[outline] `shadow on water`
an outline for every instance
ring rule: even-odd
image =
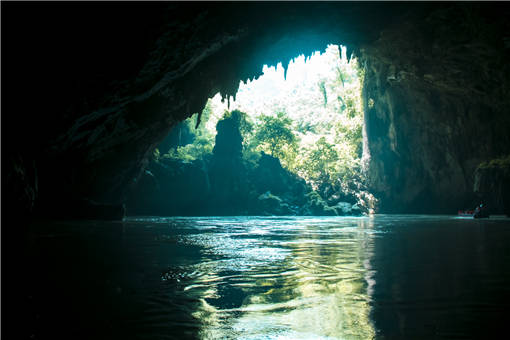
[[[371,316],[380,338],[447,339],[478,339],[499,338],[501,334],[508,334],[508,325],[510,305],[510,219],[487,219],[477,220],[452,217],[423,216],[404,217],[400,219],[389,216],[378,220],[378,227],[388,231],[384,237],[377,238],[371,263],[377,270],[373,278],[377,283],[374,288],[372,312]]]
[[[19,331],[23,338],[44,339],[325,339],[416,338],[477,338],[504,322],[505,312],[509,306],[510,221],[479,221],[433,216],[376,216],[356,218],[278,218],[255,217],[163,218],[132,218],[122,223],[106,222],[39,222],[28,243],[28,261],[20,275],[23,289],[20,305],[21,315],[26,322]]]

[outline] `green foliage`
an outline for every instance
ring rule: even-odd
[[[241,134],[245,140],[251,133],[253,129],[253,125],[246,113],[237,110],[229,111],[223,111],[221,116],[215,113],[209,100],[202,113],[201,123],[196,130],[195,128],[197,120],[197,116],[190,117],[184,121],[194,132],[194,139],[192,143],[184,146],[180,146],[170,149],[168,153],[162,156],[163,158],[176,159],[186,161],[192,161],[198,159],[203,159],[212,154],[214,146],[216,131],[211,131],[211,122],[214,122],[215,128],[218,121],[222,119],[234,119],[235,124],[239,126]]]
[[[256,132],[254,135],[254,139],[259,146],[258,149],[282,160],[289,156],[293,149],[295,149],[297,145],[297,139],[291,127],[293,121],[282,111],[276,113],[276,116],[263,115],[259,117],[259,122],[256,127]]]
[[[345,50],[331,47],[316,62],[311,59],[306,64],[304,58],[295,61],[294,66],[289,65],[287,79],[283,79],[283,69],[267,69],[268,74],[261,77],[256,81],[241,86],[235,101],[230,103],[237,109],[229,111],[218,96],[209,100],[202,113],[202,124],[194,131],[195,139],[191,144],[173,149],[165,156],[188,160],[203,158],[212,153],[215,139],[217,122],[228,117],[234,118],[238,122],[243,141],[243,157],[246,162],[256,165],[262,151],[280,159],[282,165],[303,178],[315,188],[329,183],[346,191],[353,187],[358,187],[363,180],[361,173],[362,139],[363,120],[361,94],[363,70],[358,67],[355,59],[348,60]],[[311,70],[301,71],[313,64],[323,70],[314,77]],[[196,116],[187,120],[188,124],[194,129],[196,122]],[[299,72],[303,72],[302,81],[298,81]],[[293,75],[292,66],[295,70],[294,80],[289,80]]]
[[[498,158],[494,159],[493,159],[489,161],[483,162],[479,165],[479,168],[483,169],[487,169],[502,168],[510,169],[510,155],[509,155]]]
[[[153,158],[155,161],[159,161],[161,154],[160,156],[160,152],[158,148],[156,148],[153,152]]]
[[[178,146],[180,147],[170,149],[168,153],[163,156],[164,158],[177,159],[185,161],[192,161],[198,159],[202,159],[208,155],[212,154],[213,144],[210,139],[202,135],[200,135],[195,138],[194,142],[184,146]]]
[[[187,124],[189,129],[194,132],[194,137],[193,142],[184,146],[180,146],[172,148],[166,154],[162,156],[162,158],[183,160],[184,161],[192,161],[198,159],[202,159],[211,154],[214,146],[214,133],[211,132],[204,123],[210,120],[213,116],[213,111],[209,100],[202,112],[201,122],[203,122],[195,129],[197,123],[198,115],[193,116],[185,120],[185,124]]]
[[[338,153],[333,144],[327,142],[324,136],[322,136],[308,153],[305,164],[303,164],[303,168],[305,169],[310,180],[318,181],[322,179],[329,180],[330,176],[335,172],[334,165],[339,158]]]

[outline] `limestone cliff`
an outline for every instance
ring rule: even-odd
[[[452,213],[461,208],[472,206],[477,200],[473,189],[475,169],[481,161],[507,154],[510,143],[510,116],[508,112],[510,105],[510,78],[508,34],[508,21],[479,5],[458,5],[444,6],[424,18],[412,17],[381,33],[380,38],[362,51],[365,68],[364,97],[367,144],[370,160],[367,164],[367,171],[372,189],[380,196],[381,212],[429,212]]]
[[[510,155],[505,157],[491,160],[480,164],[476,169],[474,183],[474,190],[479,196],[481,201],[487,205],[489,213],[504,213],[508,216],[510,216]]]

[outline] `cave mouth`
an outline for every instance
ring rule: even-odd
[[[278,174],[285,170],[297,179],[305,182],[309,189],[303,189],[322,203],[323,209],[315,212],[307,211],[307,214],[323,214],[326,209],[346,203],[363,207],[365,213],[374,211],[363,198],[367,193],[362,169],[363,147],[363,112],[361,91],[363,78],[363,71],[354,55],[347,57],[347,47],[330,44],[323,52],[317,51],[308,56],[300,55],[291,60],[285,69],[281,62],[274,66],[263,65],[261,76],[254,80],[241,81],[237,93],[227,98],[218,93],[208,100],[202,112],[187,119],[174,128],[166,139],[155,149],[153,161],[166,164],[204,162],[213,167],[215,162],[210,160],[224,152],[231,158],[241,158],[243,165],[237,170],[249,173],[254,168],[269,167],[270,172],[254,174],[253,177],[274,176],[273,182],[284,182],[286,186],[293,186],[287,177],[278,179]],[[247,181],[259,189],[256,194],[260,199],[261,193],[275,200],[285,195],[282,184],[260,183],[260,179]],[[222,176],[230,178],[231,183],[222,185],[236,185],[240,176],[232,173],[234,166],[225,162]],[[344,205],[340,214],[348,213]],[[230,124],[230,130],[226,133],[225,126]]]

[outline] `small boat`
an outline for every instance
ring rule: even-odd
[[[464,217],[474,217],[475,212],[473,211],[475,210],[459,210],[458,213],[459,216]]]
[[[458,216],[463,217],[471,217],[476,219],[479,218],[489,218],[489,214],[484,205],[482,203],[480,206],[473,210],[459,210],[458,212]]]

